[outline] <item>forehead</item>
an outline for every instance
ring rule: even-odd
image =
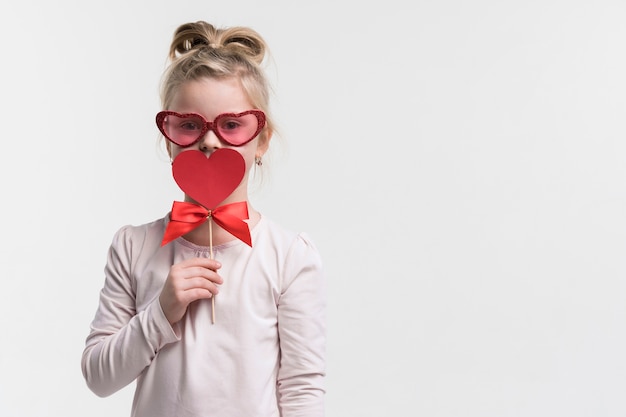
[[[240,82],[237,78],[229,77],[231,78],[204,78],[196,80],[190,80],[180,85],[173,95],[169,110],[176,111],[182,113],[192,112],[201,114],[208,118],[212,118],[222,113],[231,112],[236,113],[251,109],[252,106]]]

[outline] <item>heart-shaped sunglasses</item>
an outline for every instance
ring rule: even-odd
[[[217,116],[213,122],[209,122],[201,115],[194,113],[181,114],[173,111],[162,111],[156,114],[156,124],[160,131],[168,140],[181,147],[189,147],[201,139],[211,129],[219,139],[233,146],[241,146],[251,141],[258,135],[265,125],[266,117],[263,111],[254,109],[238,113],[224,113]]]

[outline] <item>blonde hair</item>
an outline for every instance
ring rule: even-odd
[[[179,26],[174,34],[169,53],[170,65],[164,74],[161,84],[161,100],[163,109],[168,109],[178,88],[186,82],[206,77],[215,78],[237,78],[251,104],[256,108],[265,112],[267,118],[265,127],[260,134],[260,140],[262,144],[266,143],[274,129],[274,123],[270,114],[269,103],[270,95],[269,84],[261,67],[268,51],[267,45],[261,36],[254,30],[246,27],[234,27],[219,29],[204,21],[197,21]]]

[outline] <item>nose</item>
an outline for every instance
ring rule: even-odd
[[[205,152],[209,152],[216,149],[220,148],[222,144],[219,138],[215,134],[213,130],[209,130],[199,141],[199,147],[201,151]]]

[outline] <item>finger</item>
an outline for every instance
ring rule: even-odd
[[[196,288],[185,292],[185,297],[187,304],[187,305],[195,301],[202,299],[211,299],[215,294],[205,289],[197,288]]]
[[[214,295],[213,293],[205,289],[201,288],[194,288],[187,291],[184,291],[178,294],[178,302],[181,303],[177,305],[178,308],[182,307],[183,310],[186,310],[189,304],[201,299],[211,299]]]
[[[219,284],[224,283],[221,277],[215,270],[208,268],[200,266],[194,266],[182,267],[181,265],[177,265],[172,267],[170,273],[171,279],[175,281],[193,278],[196,277],[201,277],[216,283]]]
[[[216,295],[219,291],[219,287],[213,282],[201,277],[196,277],[194,278],[190,278],[181,283],[181,291],[190,291],[196,289],[200,289],[208,291]]]
[[[199,277],[217,284],[222,284],[223,280],[220,275],[213,270],[207,268],[201,267],[190,267],[182,271],[180,277],[186,279],[190,279],[194,278]]]
[[[181,261],[178,265],[184,268],[197,266],[207,268],[214,270],[218,270],[222,266],[220,262],[214,259],[206,258],[192,258]]]

